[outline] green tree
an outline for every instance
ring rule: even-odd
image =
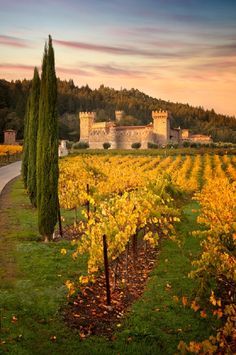
[[[48,45],[45,45],[42,68],[42,72],[40,92],[39,111],[39,124],[37,142],[37,199],[39,232],[44,238],[45,242],[51,240],[57,220],[58,212],[58,177],[59,173],[58,168],[58,128],[56,108],[57,98],[57,81],[55,72],[54,53],[51,36],[49,36]]]
[[[37,195],[36,172],[36,166],[37,140],[38,122],[39,106],[40,84],[40,80],[37,68],[34,69],[34,74],[31,91],[30,96],[30,110],[29,114],[28,137],[28,156],[27,187],[30,200],[33,206],[36,207],[37,203]]]
[[[30,98],[29,96],[27,103],[26,111],[25,115],[24,124],[24,135],[23,154],[21,169],[21,172],[25,189],[27,189],[27,184],[28,168],[29,150],[29,135],[28,137],[29,123],[30,105]]]

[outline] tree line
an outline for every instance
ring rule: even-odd
[[[193,133],[210,134],[215,141],[232,142],[236,143],[236,117],[218,114],[213,110],[205,110],[201,107],[193,107],[188,104],[176,103],[151,97],[136,89],[127,90],[127,89],[116,90],[102,85],[97,89],[92,90],[88,85],[79,87],[74,84],[73,80],[63,81],[57,78],[58,97],[57,102],[57,106],[59,122],[59,137],[72,140],[79,140],[79,128],[78,113],[81,111],[97,111],[97,118],[99,121],[115,119],[114,110],[123,110],[126,114],[121,124],[133,125],[148,124],[151,120],[151,111],[159,109],[168,110],[172,113],[172,127],[189,128]],[[27,99],[32,82],[28,80],[20,80],[9,82],[5,80],[0,80],[0,140],[2,140],[4,129],[9,128],[16,129],[18,133],[18,139],[23,138],[25,109]]]

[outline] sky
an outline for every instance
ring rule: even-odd
[[[10,80],[32,78],[34,66],[41,67],[44,45],[49,33],[52,37],[55,52],[57,76],[63,79],[73,79],[75,84],[79,86],[88,84],[91,88],[97,88],[102,84],[116,89],[125,88],[136,88],[154,97],[175,102],[179,102],[214,110],[219,113],[236,116],[236,0],[82,0],[0,0],[0,78]]]

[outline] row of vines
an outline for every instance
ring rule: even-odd
[[[180,213],[176,203],[183,193],[188,193],[201,204],[201,212],[197,222],[204,224],[204,232],[196,230],[196,234],[204,235],[202,246],[202,254],[194,264],[194,270],[190,276],[197,277],[200,283],[199,293],[193,302],[195,310],[200,308],[201,299],[206,289],[211,290],[208,297],[213,313],[222,320],[222,326],[218,331],[217,335],[202,343],[192,342],[188,345],[181,342],[179,348],[182,352],[205,353],[212,353],[218,349],[223,353],[228,353],[232,351],[235,338],[234,324],[236,320],[235,297],[236,266],[235,257],[236,231],[236,158],[232,156],[204,155],[188,156],[148,157],[90,156],[86,155],[63,159],[60,164],[59,194],[61,207],[75,210],[82,209],[83,218],[79,221],[75,218],[74,228],[75,232],[72,242],[74,246],[73,258],[84,253],[88,253],[88,273],[81,276],[79,282],[85,284],[93,280],[104,268],[104,238],[105,236],[106,258],[110,265],[113,290],[116,286],[120,259],[132,263],[134,269],[138,259],[137,249],[139,245],[148,254],[151,248],[155,248],[161,238],[169,237],[175,239],[175,223],[180,220]],[[70,296],[75,292],[76,283],[67,281]],[[128,267],[126,273],[122,275],[122,282],[126,283],[128,276]],[[62,253],[68,253],[63,248]]]
[[[4,165],[19,159],[22,152],[22,146],[18,145],[0,145],[0,165]]]

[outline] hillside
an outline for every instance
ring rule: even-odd
[[[187,104],[175,103],[151,97],[135,89],[128,90],[124,89],[120,91],[102,85],[97,89],[93,90],[87,86],[78,87],[74,85],[73,80],[65,81],[58,80],[58,105],[59,127],[60,138],[64,138],[74,140],[78,140],[79,129],[78,114],[79,111],[89,111],[96,110],[97,114],[98,120],[110,120],[114,119],[114,110],[119,109],[124,110],[127,116],[122,123],[135,125],[142,124],[148,124],[151,120],[151,110],[163,109],[168,110],[172,113],[173,127],[189,128],[194,133],[199,133],[211,135],[215,141],[224,141],[236,143],[236,118],[215,113],[214,110],[205,110],[201,107],[193,107]],[[0,80],[0,142],[3,138],[3,130],[7,128],[17,129],[18,133],[18,139],[23,139],[23,134],[24,118],[26,102],[31,83],[29,80],[10,82],[4,80]]]

